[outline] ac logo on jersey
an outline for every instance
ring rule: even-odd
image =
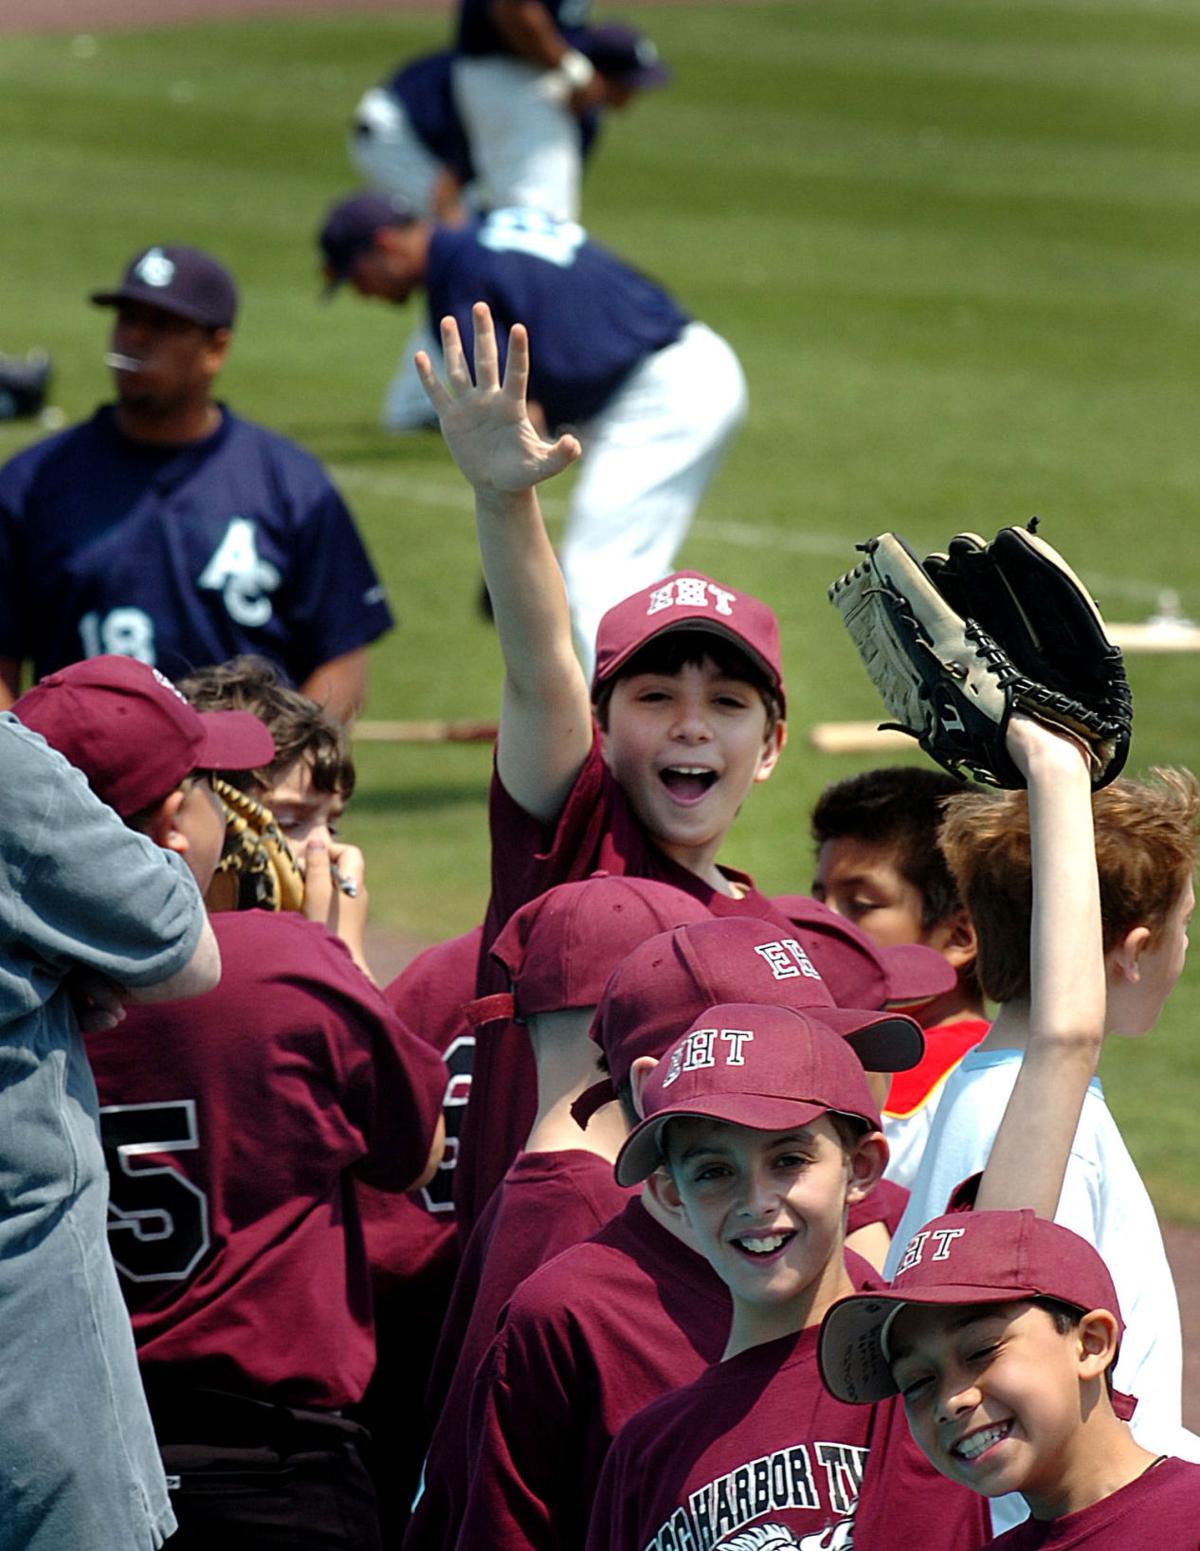
[[[727,617],[732,615],[736,594],[697,577],[674,577],[664,585],[650,593],[647,615],[652,615],[673,606],[681,606],[697,608],[712,608],[716,614]]]
[[[233,620],[244,627],[260,627],[268,623],[273,615],[270,595],[281,583],[280,573],[274,565],[259,556],[256,546],[256,524],[240,516],[232,516],[219,544],[198,579],[198,587],[221,592],[227,612]]]

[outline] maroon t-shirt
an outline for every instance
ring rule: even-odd
[[[984,1499],[937,1475],[912,1442],[899,1402],[857,1407],[836,1400],[824,1389],[817,1367],[818,1326],[752,1348],[715,1365],[695,1381],[648,1406],[623,1428],[608,1456],[597,1493],[587,1545],[590,1551],[678,1551],[682,1547],[842,1548],[852,1541],[856,1551],[895,1551],[900,1544],[926,1551],[973,1551],[987,1532]],[[872,1471],[884,1474],[892,1519],[886,1543],[863,1537],[854,1515],[865,1479]]]
[[[110,1243],[130,1311],[144,1375],[179,1386],[216,1388],[306,1407],[336,1408],[360,1399],[375,1359],[368,1266],[353,1185],[356,1176],[399,1192],[420,1174],[427,1158],[445,1087],[445,1067],[436,1052],[406,1029],[337,938],[297,915],[254,911],[214,915],[212,922],[223,960],[220,985],[200,998],[131,1008],[119,1028],[87,1039],[100,1097],[102,1134],[111,1178]]]
[[[1200,1465],[1171,1457],[1104,1499],[1085,1508],[1052,1521],[1028,1520],[988,1543],[984,1551],[1066,1551],[1070,1548],[1087,1547],[1091,1551],[1132,1551],[1143,1546],[1153,1546],[1154,1551],[1200,1551]]]
[[[556,824],[546,827],[517,805],[494,774],[490,793],[491,890],[479,964],[478,993],[483,995],[508,989],[504,971],[486,952],[513,912],[554,885],[583,879],[599,868],[615,876],[639,876],[670,884],[700,900],[714,915],[743,914],[778,922],[788,937],[798,935],[791,921],[741,873],[723,867],[724,874],[746,891],[741,899],[722,894],[660,851],[650,840],[624,794],[601,759],[598,731]],[[468,1232],[527,1136],[535,1114],[536,1090],[532,1057],[525,1032],[512,1024],[492,1027],[477,1047],[473,1080],[475,1100],[466,1114],[455,1184],[460,1229]]]
[[[373,1434],[376,1485],[386,1539],[393,1544],[402,1535],[432,1431],[432,1420],[423,1406],[433,1356],[459,1260],[459,1241],[453,1213],[453,1181],[458,1137],[469,1091],[475,1036],[461,1009],[473,997],[481,927],[421,952],[383,992],[404,1023],[442,1055],[449,1072],[443,1103],[447,1143],[440,1168],[432,1181],[420,1190],[397,1195],[360,1183],[357,1188],[375,1294],[377,1365],[358,1417]]]
[[[458,1284],[446,1316],[430,1388],[429,1407],[439,1417],[425,1463],[421,1495],[414,1507],[408,1544],[416,1551],[454,1548],[471,1468],[467,1416],[476,1373],[495,1335],[503,1309],[519,1286],[535,1269],[602,1228],[631,1199],[631,1191],[616,1185],[612,1163],[583,1150],[520,1154],[485,1208],[465,1247],[463,1268],[475,1296],[462,1295]]]
[[[848,1212],[847,1227],[848,1234],[877,1223],[882,1223],[890,1235],[894,1235],[909,1200],[910,1190],[889,1180],[880,1179],[866,1196],[850,1205]]]
[[[592,1238],[567,1250],[530,1276],[514,1294],[505,1320],[480,1369],[472,1399],[470,1445],[475,1463],[459,1541],[460,1547],[506,1551],[581,1548],[599,1474],[613,1437],[628,1418],[658,1396],[698,1376],[724,1350],[731,1312],[727,1290],[705,1260],[660,1226],[636,1199]]]

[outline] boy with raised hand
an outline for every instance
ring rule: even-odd
[[[937,840],[946,799],[964,790],[962,782],[942,771],[911,765],[870,770],[829,785],[819,796],[809,823],[817,851],[812,895],[860,927],[878,944],[921,943],[936,948],[956,971],[951,991],[922,1007],[916,1015],[926,1033],[926,1054],[917,1067],[896,1077],[880,1108],[890,1152],[884,1179],[908,1187],[915,1176],[947,1078],[968,1051],[982,1039],[989,1027],[975,965],[975,931]]]
[[[983,1195],[980,1204],[1035,1208],[1094,1244],[1112,1273],[1127,1327],[1115,1375],[1119,1387],[1139,1398],[1133,1434],[1146,1448],[1197,1458],[1200,1441],[1181,1427],[1182,1353],[1177,1299],[1152,1203],[1105,1102],[1095,1069],[1106,1030],[1137,1038],[1153,1026],[1183,967],[1194,897],[1192,884],[1200,790],[1187,772],[1160,771],[1151,783],[1120,779],[1093,795],[1085,762],[1071,740],[1015,717],[1007,736],[1008,749],[1028,779],[1028,793],[965,793],[949,803],[942,842],[978,931],[980,977],[985,991],[1001,1005],[990,1032],[949,1079],[886,1269],[893,1276],[909,1240],[924,1223],[944,1211],[955,1185],[986,1166],[985,1189],[1005,1166],[1012,1193]]]
[[[700,1374],[724,1349],[730,1317],[729,1295],[678,1219],[664,1213],[646,1185],[604,1229],[533,1273],[515,1293],[475,1383],[470,1427],[474,1466],[458,1545],[520,1551],[581,1546],[601,1466],[616,1431],[642,1406]],[[922,1039],[911,1019],[835,1008],[828,986],[796,937],[781,938],[775,924],[741,917],[703,920],[648,939],[617,967],[606,986],[593,1029],[609,1074],[580,1097],[572,1111],[582,1123],[616,1097],[626,1127],[636,1123],[630,1074],[637,1059],[660,1056],[705,1007],[732,996],[817,1010],[835,1026],[849,1029],[874,1022],[892,1029],[888,1049],[863,1047],[861,1054],[892,1069],[918,1060]],[[881,976],[857,941],[845,941],[830,931],[843,991]],[[867,1264],[851,1256],[855,1286],[872,1274]]]
[[[857,1014],[846,1039],[832,1009],[725,1003],[706,1008],[662,1059],[635,1062],[634,1087],[643,1120],[631,1133],[616,1163],[619,1182],[643,1181],[662,1213],[686,1229],[732,1296],[733,1317],[723,1359],[687,1386],[667,1394],[626,1423],[607,1457],[587,1537],[590,1551],[659,1551],[681,1547],[847,1546],[873,1551],[898,1543],[859,1536],[855,1511],[870,1474],[886,1494],[892,1532],[923,1551],[970,1551],[984,1536],[984,1506],[968,1492],[938,1479],[913,1445],[895,1401],[865,1410],[832,1399],[821,1387],[816,1365],[818,1327],[829,1306],[852,1290],[844,1256],[846,1209],[880,1177],[888,1150],[862,1065],[886,1071],[891,1047],[917,1026],[899,1014]]]
[[[428,1399],[437,1420],[410,1529],[409,1544],[422,1549],[455,1545],[471,1466],[466,1417],[476,1371],[496,1332],[498,1319],[515,1290],[536,1268],[602,1228],[626,1203],[631,1193],[615,1184],[612,1166],[627,1129],[617,1105],[609,1103],[584,1131],[572,1116],[572,1104],[596,1081],[598,1048],[588,1034],[609,974],[641,943],[672,927],[710,919],[702,904],[684,892],[646,879],[599,875],[555,887],[518,910],[491,949],[507,972],[512,990],[468,1009],[486,1041],[492,1019],[515,1017],[529,1037],[537,1072],[537,1115],[527,1140],[470,1235],[442,1331]]]
[[[1037,1551],[1044,1547],[1121,1547],[1149,1543],[1163,1551],[1195,1551],[1200,1545],[1200,1466],[1153,1452],[1137,1443],[1128,1424],[1132,1401],[1113,1387],[1112,1371],[1124,1330],[1113,1281],[1097,1252],[1076,1234],[1029,1211],[985,1211],[945,1215],[927,1224],[909,1243],[892,1287],[842,1300],[828,1312],[821,1333],[821,1370],[831,1393],[850,1403],[873,1404],[901,1395],[913,1437],[939,1473],[988,1497],[1019,1492],[1031,1516],[987,1544],[996,1551]]]
[[[88,1048],[101,1100],[101,1132],[110,1172],[109,1240],[130,1314],[155,1432],[173,1487],[180,1551],[214,1545],[369,1551],[380,1544],[374,1496],[364,1465],[365,1437],[342,1412],[361,1398],[375,1361],[369,1278],[353,1187],[359,1177],[399,1192],[432,1174],[440,1154],[445,1069],[438,1055],[402,1025],[338,939],[298,914],[250,910],[211,917],[224,966],[220,985],[201,1000],[130,1010],[118,1034],[92,1034]],[[200,714],[154,669],[132,659],[100,656],[46,677],[17,702],[17,714],[77,766],[126,821],[184,858],[201,890],[210,884],[225,837],[224,813],[197,758],[234,765],[202,735],[213,721],[257,729],[245,766],[269,765],[273,741],[259,722],[241,712]],[[175,790],[161,792],[162,769],[174,772]]]
[[[453,319],[443,320],[442,337],[450,393],[421,354],[416,361],[454,459],[475,490],[478,536],[505,669],[491,809],[492,893],[484,937],[485,950],[516,908],[554,884],[586,876],[595,869],[646,876],[687,890],[716,914],[743,913],[787,924],[745,876],[722,868],[716,859],[737,811],[753,786],[768,778],[784,745],[784,698],[777,621],[762,602],[693,573],[675,575],[619,604],[604,617],[598,633],[591,693],[573,649],[565,590],[534,489],[580,456],[580,443],[570,434],[546,443],[525,411],[530,352],[524,327],[513,326],[501,384],[496,336],[487,306],[473,308],[476,387]],[[525,1040],[511,1027],[497,1031],[477,1050],[472,1103],[466,1118],[456,1182],[460,1219],[469,1227],[511,1160],[532,1119],[532,1086]],[[487,958],[481,959],[480,994],[503,988]]]

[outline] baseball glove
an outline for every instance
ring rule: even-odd
[[[1131,709],[1119,652],[1108,643],[1093,603],[1056,552],[1029,533],[1002,544],[1003,571],[992,561],[994,606],[984,584],[989,546],[963,535],[950,546],[954,557],[933,557],[927,570],[901,537],[887,532],[862,546],[866,560],[833,584],[829,592],[894,720],[887,724],[914,736],[936,761],[955,774],[1002,787],[1023,787],[1025,779],[1006,751],[1005,735],[1010,714],[1018,710],[1074,737],[1088,750],[1094,787],[1104,786],[1118,774],[1128,750]],[[961,579],[966,553],[986,623],[951,606],[970,595]],[[1080,660],[1084,649],[1083,616],[1091,626],[1090,645],[1103,655],[1102,668]],[[1016,653],[992,632],[1003,628],[1016,643]],[[1010,561],[1009,553],[1020,546],[1021,562]]]
[[[304,880],[291,850],[269,809],[227,782],[217,777],[212,783],[226,811],[226,840],[209,901],[215,909],[263,909],[275,911],[298,911],[303,908]]]

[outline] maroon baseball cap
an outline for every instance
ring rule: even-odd
[[[664,634],[681,629],[706,631],[723,637],[741,648],[768,678],[779,696],[781,708],[786,710],[778,622],[773,611],[757,598],[725,587],[698,572],[678,572],[622,600],[604,614],[597,629],[595,668],[592,683],[592,697],[642,646]]]
[[[95,305],[116,306],[125,301],[142,303],[185,318],[205,328],[230,328],[234,322],[238,301],[236,285],[231,275],[219,262],[203,251],[187,245],[154,245],[133,256],[117,288],[92,292],[90,299]]]
[[[1106,1265],[1094,1247],[1075,1233],[1028,1210],[949,1213],[931,1221],[910,1238],[891,1284],[835,1302],[823,1320],[819,1341],[819,1364],[825,1386],[840,1400],[855,1404],[872,1403],[898,1394],[888,1355],[888,1334],[894,1317],[908,1304],[962,1306],[1011,1302],[1043,1297],[1055,1299],[1085,1312],[1102,1308],[1117,1316],[1119,1338],[1123,1328],[1116,1292]],[[1122,1415],[1132,1411],[1129,1397],[1114,1395],[1114,1408]]]
[[[647,1078],[641,1093],[645,1118],[627,1137],[615,1164],[618,1183],[629,1187],[646,1178],[663,1161],[661,1134],[668,1119],[684,1116],[713,1119],[769,1132],[801,1126],[830,1110],[862,1119],[874,1130],[881,1130],[881,1118],[869,1092],[863,1066],[842,1033],[824,1022],[825,1009],[805,1010],[736,1001],[706,1008]]]
[[[490,952],[508,971],[512,989],[505,1015],[523,1020],[540,1013],[597,1005],[612,970],[644,940],[684,923],[711,919],[707,910],[694,896],[672,886],[640,877],[610,875],[601,871],[585,879],[553,887],[515,912],[498,936]]]
[[[710,917],[657,935],[638,946],[614,969],[598,1005],[590,1034],[605,1054],[610,1076],[583,1094],[572,1110],[582,1125],[598,1106],[613,1099],[638,1056],[660,1057],[708,1006],[736,1001],[808,1010],[845,1038],[863,1067],[880,1071],[906,1070],[918,1063],[924,1051],[924,1040],[918,1025],[905,1014],[836,1006],[830,988],[800,941],[781,932],[777,924],[745,916]]]
[[[93,791],[125,819],[169,795],[193,770],[253,770],[270,764],[276,751],[271,733],[257,717],[245,711],[197,712],[166,677],[149,665],[128,657],[103,654],[47,675],[15,702],[12,712],[84,773]]]
[[[924,945],[910,944],[885,947],[876,946],[860,927],[808,896],[786,895],[773,898],[771,903],[794,923],[800,940],[817,960],[834,999],[839,1005],[862,1007],[916,1006],[954,990],[958,974],[941,953]]]

